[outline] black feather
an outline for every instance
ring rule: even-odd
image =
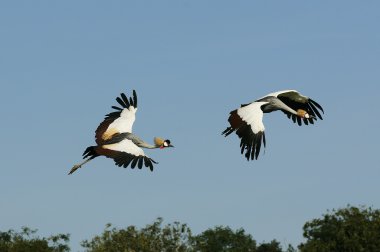
[[[260,132],[259,132],[256,138],[257,138],[256,145],[256,151],[255,149],[256,155],[255,154],[256,161],[260,152],[261,146],[262,137],[262,133]]]
[[[82,153],[83,159],[88,158],[92,159],[98,156],[99,156],[96,152],[95,148],[97,147],[95,146],[91,146],[87,147],[83,154]]]
[[[130,164],[133,159],[132,157],[127,158],[129,159],[124,159],[126,160],[122,163],[124,163],[123,166],[125,168],[127,168],[129,164]]]
[[[251,160],[258,159],[259,154],[260,152],[262,141],[263,141],[265,147],[266,142],[265,144],[264,132],[259,131],[261,132],[254,133],[252,130],[251,126],[245,123],[237,129],[236,133],[239,137],[241,139],[240,144],[240,150],[241,154],[243,154],[248,161]]]
[[[297,119],[296,118],[298,117],[293,114],[292,115],[292,119],[295,124]]]
[[[309,102],[308,105],[307,103],[308,108],[307,112],[314,117],[316,117],[316,115],[314,110],[311,106]]]
[[[133,105],[134,107],[134,104],[131,96],[129,99],[129,102],[132,107]]]
[[[250,158],[250,156],[253,144],[248,144],[246,149],[246,153],[245,156],[247,159],[248,161]]]
[[[134,107],[137,108],[137,95],[135,90],[133,90],[133,95]]]
[[[143,165],[143,156],[142,156],[138,158],[138,168],[141,169]]]
[[[297,117],[297,121],[299,126],[301,126],[302,125],[301,118],[299,117]]]
[[[109,119],[110,118],[115,119],[119,117],[120,117],[121,112],[119,111],[115,112],[117,111],[113,112],[112,112],[106,115],[105,114],[105,119]]]
[[[247,158],[247,161],[251,160],[249,159],[253,160],[255,148],[254,150],[254,143],[253,141],[247,144],[247,145],[245,157]]]
[[[313,103],[310,103],[310,106],[316,114],[322,121],[323,119],[321,115]]]
[[[121,96],[123,100],[126,105],[125,109],[126,108],[129,108],[130,104],[129,104],[127,96],[123,93],[121,93]]]
[[[226,137],[231,134],[234,130],[232,127],[227,127],[226,130],[223,131],[222,134],[223,135]]]
[[[324,113],[324,111],[322,107],[316,102],[313,100],[309,98],[310,103],[314,105],[318,108]]]
[[[149,160],[148,162],[149,158],[145,156],[143,158],[145,167],[149,167],[148,166]]]
[[[266,143],[265,132],[263,132],[263,143],[264,147],[266,147]]]
[[[144,156],[144,161],[145,167],[152,167],[153,169],[152,163],[148,157]]]
[[[126,108],[127,107],[123,100],[119,97],[117,97],[116,100],[123,108]]]
[[[138,157],[135,157],[132,162],[131,165],[132,170],[134,168],[135,168],[136,165],[138,160]]]

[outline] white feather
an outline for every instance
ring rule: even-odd
[[[125,152],[133,155],[138,156],[140,155],[145,156],[144,151],[136,145],[130,140],[129,139],[125,139],[115,144],[103,145],[102,147],[106,149],[122,152]]]
[[[250,125],[253,132],[254,133],[263,132],[265,129],[262,119],[263,119],[263,112],[260,107],[264,104],[269,103],[267,102],[254,102],[246,106],[242,107],[237,110],[237,113],[242,119],[244,121],[249,125]]]
[[[113,129],[120,133],[132,133],[132,130],[133,124],[135,120],[135,114],[137,110],[137,108],[135,108],[132,106],[130,106],[129,109],[123,109],[120,115],[120,117],[115,120],[108,126],[107,130],[109,129]]]

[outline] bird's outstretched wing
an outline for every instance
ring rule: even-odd
[[[112,139],[107,142],[112,144],[106,144],[98,147],[97,152],[101,155],[103,155],[114,160],[116,165],[121,167],[122,166],[125,168],[130,165],[132,169],[137,166],[140,170],[145,164],[145,167],[149,167],[150,170],[153,171],[153,163],[158,164],[154,160],[145,155],[143,150],[140,148],[131,140],[125,138],[119,142],[113,143]]]
[[[260,107],[267,102],[254,102],[249,104],[245,105],[238,109],[230,112],[230,116],[228,120],[231,126],[221,133],[225,136],[227,136],[236,130],[236,133],[241,140],[240,145],[241,150],[241,154],[244,154],[247,160],[257,159],[259,155],[262,143],[266,146],[265,133],[265,128],[262,121],[263,117],[263,112]]]
[[[295,90],[288,90],[286,91],[282,91],[274,93],[278,99],[279,99],[284,103],[295,111],[302,110],[306,111],[311,117],[309,118],[301,118],[297,116],[286,111],[282,111],[287,115],[287,117],[292,119],[294,123],[298,123],[301,127],[302,122],[307,125],[309,124],[314,124],[314,121],[318,118],[323,120],[321,113],[324,114],[323,108],[316,102],[308,97],[301,94]]]
[[[121,108],[116,106],[111,107],[117,111],[113,112],[106,115],[104,120],[98,127],[95,132],[95,140],[98,145],[102,145],[106,141],[110,139],[115,135],[123,133],[132,132],[132,127],[135,120],[135,114],[137,110],[137,97],[136,92],[137,91],[133,90],[133,97],[128,97],[123,93],[121,93],[120,97],[116,97],[116,101],[120,104]]]

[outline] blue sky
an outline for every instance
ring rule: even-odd
[[[39,234],[70,233],[73,251],[81,250],[79,242],[101,232],[107,222],[121,228],[130,225],[142,227],[160,216],[167,222],[178,221],[189,224],[195,234],[215,225],[227,225],[233,228],[243,228],[259,242],[277,239],[285,246],[289,243],[296,245],[302,241],[302,226],[306,221],[319,217],[329,209],[362,204],[380,209],[378,151],[380,121],[377,110],[379,97],[380,35],[378,31],[380,2],[374,1],[74,1],[2,1],[0,5],[0,102],[1,122],[0,230],[15,229],[25,226],[39,229]],[[145,151],[149,156],[159,162],[154,171],[124,169],[114,166],[113,161],[103,157],[93,160],[72,176],[66,176],[72,165],[80,161],[83,150],[94,143],[94,131],[121,92],[131,93],[134,88],[138,93],[139,109],[133,131],[148,142],[158,135],[172,140],[176,149]],[[280,112],[265,115],[264,121],[268,145],[265,152],[256,162],[248,162],[240,155],[238,138],[234,135],[224,139],[220,133],[227,125],[228,113],[240,105],[254,100],[268,93],[284,89],[295,89],[319,102],[325,108],[325,119],[312,126],[297,127]]]

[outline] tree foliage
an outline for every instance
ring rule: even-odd
[[[107,225],[105,231],[100,236],[96,236],[89,241],[88,240],[82,241],[82,246],[87,249],[88,252],[136,252],[184,252],[189,251],[189,245],[188,241],[191,236],[191,232],[187,225],[176,222],[162,226],[163,218],[159,218],[152,224],[148,225],[140,230],[134,226],[130,226],[124,229],[111,228],[110,224]]]
[[[308,240],[299,246],[300,252],[328,252],[332,251],[359,252],[361,251],[370,252],[380,251],[380,211],[369,208],[348,206],[347,208],[340,209],[329,212],[319,219],[315,219],[306,223],[303,228],[303,236]]]
[[[187,225],[176,222],[164,226],[162,218],[158,218],[153,224],[148,225],[142,229],[138,229],[134,226],[130,226],[124,229],[118,229],[108,224],[102,234],[94,237],[90,240],[86,240],[82,242],[82,246],[89,252],[176,252],[213,252],[217,251],[224,252],[281,252],[279,245],[275,240],[268,244],[264,243],[257,248],[255,241],[250,234],[246,234],[244,229],[232,230],[228,227],[219,226],[205,231],[197,236],[192,236],[191,230]]]
[[[69,240],[69,234],[63,234],[53,235],[47,238],[41,238],[36,235],[37,230],[33,230],[27,227],[23,227],[21,232],[15,232],[14,230],[10,230],[3,232],[0,231],[0,252],[36,252],[34,251],[42,252],[65,252],[70,251],[68,244]]]
[[[279,242],[275,240],[265,243],[257,244],[251,235],[246,233],[244,229],[233,230],[227,226],[218,226],[208,229],[197,235],[193,235],[188,225],[177,222],[163,225],[163,218],[157,218],[154,222],[140,229],[132,225],[122,229],[115,228],[108,224],[102,233],[82,242],[82,247],[88,252],[212,252],[216,251],[221,252],[294,252],[298,251],[290,244],[286,250],[282,250]],[[320,218],[306,222],[303,228],[303,235],[307,240],[298,246],[299,252],[332,252],[336,251],[355,252],[374,252],[380,251],[380,210],[374,210],[370,208],[349,206],[341,209],[329,211]],[[23,226],[22,231],[18,232],[11,230],[0,232],[0,252],[67,252],[71,250],[68,245],[69,239],[69,234],[59,234],[41,238],[36,234],[37,231]]]
[[[273,240],[269,243],[263,243],[257,248],[257,252],[282,252],[282,249],[279,242],[275,240]]]
[[[218,226],[212,229],[208,229],[199,235],[198,235],[193,238],[193,242],[195,251],[210,252],[218,251],[222,252],[226,251],[231,252],[256,252],[256,243],[250,234],[245,234],[244,229],[239,229],[235,231],[232,230],[228,227]]]

